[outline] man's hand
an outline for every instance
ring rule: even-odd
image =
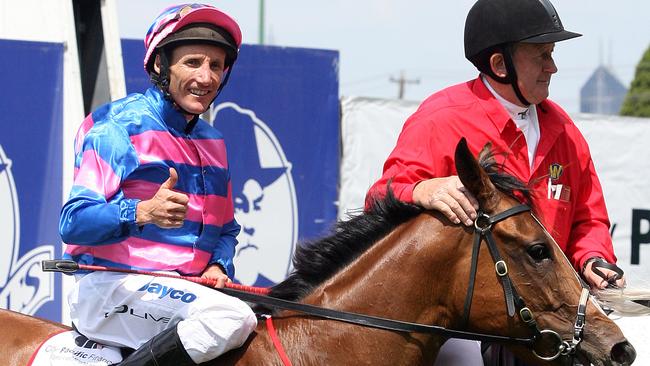
[[[478,202],[474,196],[464,187],[458,176],[451,176],[442,178],[434,178],[418,183],[413,190],[413,202],[427,209],[437,210],[443,214],[451,221],[456,224],[463,223],[470,227],[477,215],[477,211],[479,207]]]
[[[608,286],[609,282],[608,280],[614,278],[618,275],[615,271],[605,268],[601,267],[597,268],[607,277],[603,279],[601,276],[594,272],[592,268],[594,263],[593,259],[587,263],[584,268],[582,273],[583,277],[591,287],[600,289],[604,289]],[[615,285],[621,288],[625,287],[625,279],[623,275],[614,282]]]
[[[162,228],[177,228],[182,226],[186,215],[189,199],[187,195],[173,191],[172,189],[177,182],[178,176],[175,169],[171,168],[169,170],[170,176],[160,187],[152,199],[139,202],[136,209],[136,224],[141,225],[152,223]]]
[[[206,278],[214,280],[217,282],[215,287],[219,288],[223,288],[227,282],[232,282],[223,271],[220,265],[215,264],[210,266],[202,273],[201,278]]]

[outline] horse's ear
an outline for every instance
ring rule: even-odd
[[[495,187],[490,180],[488,175],[482,168],[477,160],[472,154],[468,147],[466,139],[462,138],[457,145],[455,152],[455,164],[458,175],[465,188],[469,190],[479,202],[480,209],[486,212],[490,212],[494,210],[499,202],[499,196]],[[484,147],[481,152],[481,155],[489,151],[491,146],[488,142]]]

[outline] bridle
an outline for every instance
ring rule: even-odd
[[[407,322],[355,313],[340,311],[246,292],[232,289],[224,288],[219,290],[229,295],[237,297],[242,300],[265,305],[271,308],[289,310],[328,319],[341,321],[359,325],[393,331],[435,334],[450,338],[456,338],[489,342],[516,344],[524,345],[530,348],[535,356],[542,360],[550,361],[562,356],[573,355],[581,341],[586,318],[586,310],[589,293],[588,289],[583,287],[579,302],[571,340],[564,340],[556,331],[549,329],[539,330],[532,311],[525,305],[524,301],[518,294],[510,278],[506,264],[500,256],[491,231],[493,225],[507,218],[530,210],[529,206],[520,204],[492,216],[479,212],[478,216],[474,223],[474,239],[469,284],[464,307],[463,324],[464,328],[468,320],[472,300],[480,246],[484,238],[495,264],[495,271],[502,284],[509,317],[513,317],[517,309],[521,320],[533,330],[533,336],[529,338],[522,338],[479,333],[449,329],[438,326]],[[555,340],[557,348],[552,355],[547,356],[539,355],[534,346],[544,337],[550,337]]]
[[[507,218],[521,213],[530,211],[530,206],[520,204],[492,216],[479,212],[474,222],[474,239],[472,253],[472,258],[468,289],[464,305],[462,326],[466,327],[469,317],[478,263],[478,257],[481,243],[485,240],[494,263],[496,275],[500,279],[504,294],[508,315],[511,319],[517,311],[522,322],[532,329],[534,333],[532,351],[535,356],[546,361],[554,360],[561,355],[565,356],[573,355],[582,339],[583,330],[586,322],[586,309],[589,296],[589,290],[583,286],[578,306],[573,332],[573,338],[569,341],[564,339],[555,331],[548,329],[539,330],[533,313],[526,305],[523,299],[518,294],[510,278],[507,265],[500,255],[491,231],[493,225]],[[555,338],[557,346],[556,352],[549,356],[543,356],[537,353],[534,347],[535,342],[546,336]]]

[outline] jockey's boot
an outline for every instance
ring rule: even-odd
[[[187,353],[182,344],[178,335],[176,325],[163,331],[149,340],[120,363],[119,366],[191,366],[196,365]]]

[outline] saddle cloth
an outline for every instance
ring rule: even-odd
[[[106,366],[119,363],[122,359],[120,349],[116,347],[102,345],[90,340],[73,330],[56,334],[44,341],[43,343],[32,357],[27,366]]]

